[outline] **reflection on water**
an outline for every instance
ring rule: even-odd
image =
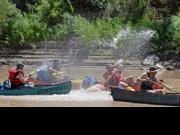
[[[15,96],[17,97],[9,96],[11,97],[0,96],[0,106],[69,106],[78,106],[82,107],[86,106],[99,107],[123,107],[121,106],[126,107],[132,106],[133,107],[138,106],[142,107],[147,106],[154,106],[156,105],[138,104],[122,102],[114,102],[109,92],[98,91],[94,92],[87,92],[80,90],[78,91],[73,91],[68,95],[62,95],[42,96]],[[68,68],[62,69],[67,73],[73,78],[82,78],[85,76],[90,74],[94,76],[98,79],[100,80],[102,79],[102,75],[105,70],[104,67],[91,67],[85,68],[77,67],[75,68],[72,67]],[[168,85],[172,87],[176,90],[180,92],[180,71],[163,71],[163,70],[159,72],[159,78],[163,79]],[[135,70],[131,68],[132,69],[126,69],[124,72],[124,76],[127,76],[132,75],[136,78],[144,71],[140,70]],[[1,68],[0,73],[0,81],[2,81],[5,79],[7,79],[8,73],[6,68]],[[31,68],[26,68],[26,74],[30,73],[33,70],[31,66]]]

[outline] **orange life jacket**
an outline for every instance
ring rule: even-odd
[[[141,83],[130,83],[132,84],[128,85],[137,91],[141,91]],[[162,89],[165,87],[159,83],[154,82],[152,85],[152,89],[154,90],[158,89]],[[162,80],[161,82],[163,82]]]
[[[11,87],[13,88],[23,85],[23,81],[22,83],[21,81],[19,78],[15,78],[21,73],[23,76],[24,78],[24,71],[22,70],[17,69],[19,70],[14,69],[16,68],[11,67],[9,70],[9,79],[11,83]]]
[[[155,89],[163,89],[165,87],[159,83],[153,83],[153,84],[152,88]]]

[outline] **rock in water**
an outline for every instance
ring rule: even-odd
[[[161,64],[157,63],[156,66],[158,69],[164,69],[164,68]]]
[[[167,66],[166,69],[169,70],[175,70],[175,67],[173,66]]]
[[[160,61],[159,57],[157,55],[153,54],[153,55],[148,56],[144,59],[143,64],[145,66],[150,66],[154,65]]]

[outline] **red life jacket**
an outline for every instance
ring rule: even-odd
[[[120,82],[122,82],[124,79],[122,75],[121,74],[120,75],[118,71],[114,69],[114,70],[109,73],[110,72],[107,72],[102,76],[106,79],[111,76],[111,77],[108,83],[113,86],[118,86]],[[105,86],[107,85],[109,84],[105,84]]]
[[[23,81],[22,83],[21,80],[18,78],[16,78],[21,72],[24,78],[24,71],[22,70],[16,70],[15,68],[11,67],[9,70],[9,79],[11,83],[12,88],[13,87],[17,87],[23,85]]]
[[[113,80],[111,80],[114,85],[114,86],[118,86],[120,82],[124,81],[124,79],[122,75],[120,75],[118,71],[114,70],[112,73],[112,78],[111,79]]]

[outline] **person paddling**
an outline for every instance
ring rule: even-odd
[[[114,66],[111,64],[106,64],[105,67],[106,71],[103,75],[104,81],[103,83],[106,89],[109,90],[110,90],[110,85],[115,85],[115,81],[116,80],[112,79],[116,71],[114,70]]]
[[[110,64],[107,64],[105,67],[107,71],[105,72],[103,76],[105,80],[104,85],[107,90],[109,90],[110,86],[122,87],[120,88],[127,90],[133,91],[135,90],[130,87],[129,86],[127,82],[126,84],[126,81],[122,75],[122,73],[121,75],[122,71],[120,73],[120,70],[116,70],[118,69],[114,68],[114,65]]]
[[[154,67],[150,67],[148,71],[140,76],[137,81],[141,83],[141,90],[144,92],[150,92],[155,93],[159,92],[164,94],[165,92],[163,88],[165,86],[167,86],[161,82],[157,77],[156,74],[157,76],[157,72],[158,73],[156,68]]]
[[[27,83],[28,83],[28,77],[25,77],[23,67],[24,69],[24,64],[21,62],[20,62],[16,65],[16,69],[12,68],[9,69],[9,78],[11,85],[11,89],[22,87]]]
[[[69,80],[69,77],[66,75],[65,75],[64,71],[63,73],[61,68],[62,68],[61,62],[60,64],[59,60],[56,59],[54,60],[53,61],[52,67],[51,65],[48,70],[50,78],[50,81],[53,82],[58,82],[65,81]]]

